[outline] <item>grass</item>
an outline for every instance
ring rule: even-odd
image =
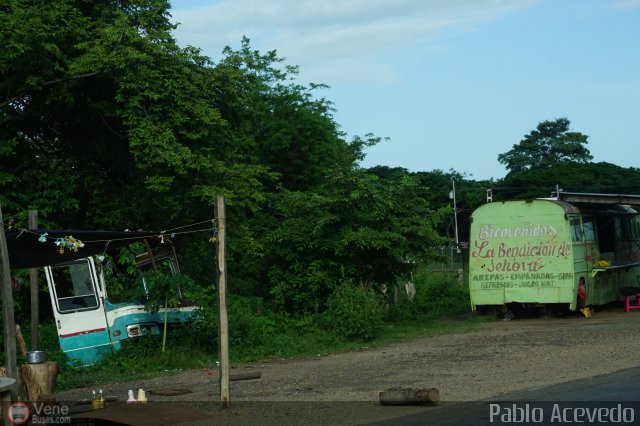
[[[414,301],[402,300],[385,311],[385,322],[376,332],[374,338],[366,341],[351,340],[340,336],[329,325],[336,323],[336,318],[320,314],[295,318],[267,310],[254,298],[237,299],[230,307],[230,360],[233,365],[254,362],[308,357],[383,346],[414,338],[451,333],[464,333],[474,330],[482,322],[489,321],[493,318],[468,315],[468,291],[466,287],[433,274],[421,274],[415,276],[417,291]],[[57,361],[59,365],[57,389],[61,391],[75,388],[102,385],[124,381],[137,380],[192,369],[215,368],[217,357],[217,329],[215,312],[208,309],[203,317],[192,325],[184,325],[171,330],[166,351],[161,352],[161,340],[159,336],[149,336],[123,342],[123,348],[94,365],[85,367],[68,366],[59,346],[55,325],[51,322],[41,327],[41,348],[46,352],[48,360]],[[338,318],[338,323],[354,319],[356,326],[367,322],[360,305],[347,300],[341,312],[348,316]]]
[[[217,354],[192,345],[188,342],[168,348],[163,354],[160,349],[160,338],[148,337],[128,344],[119,352],[92,366],[82,367],[73,367],[61,365],[58,381],[58,391],[75,388],[102,385],[124,381],[145,379],[165,374],[172,374],[191,369],[215,368],[217,358]],[[431,320],[426,322],[387,324],[374,340],[367,342],[350,342],[339,339],[319,329],[305,333],[288,333],[276,335],[262,346],[253,348],[231,347],[230,352],[231,363],[235,365],[252,362],[299,358],[352,351],[383,346],[420,337],[454,333],[465,333],[475,330],[479,324],[489,319],[473,316],[465,319],[452,319]]]

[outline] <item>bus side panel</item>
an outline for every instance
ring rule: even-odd
[[[613,269],[608,269],[604,271],[598,271],[593,279],[592,294],[587,296],[587,304],[601,305],[621,300],[622,296],[621,291],[622,287],[638,286],[639,282],[640,270],[639,266],[631,266],[627,268]]]
[[[159,333],[164,321],[165,316],[164,307],[156,312],[147,311],[143,305],[135,304],[127,304],[123,303],[118,305],[107,304],[107,318],[112,335],[113,340],[117,342],[146,335],[154,335]],[[169,309],[167,312],[167,323],[181,323],[186,322],[190,318],[195,307],[183,307],[176,309]]]
[[[527,303],[562,303],[575,304],[575,296],[573,274],[574,262],[568,222],[563,207],[547,200],[534,200],[532,201],[512,201],[487,204],[479,208],[473,213],[470,244],[469,280],[472,308],[481,305],[501,305],[512,302]]]
[[[112,343],[105,331],[104,327],[103,329],[91,330],[85,332],[72,335],[61,335],[59,339],[62,351],[67,355],[71,362],[81,365],[92,365],[104,356],[112,353]]]

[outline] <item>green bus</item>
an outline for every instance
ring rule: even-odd
[[[476,209],[472,215],[469,249],[469,285],[472,310],[507,306],[514,303],[523,307],[552,306],[573,310],[620,301],[624,287],[640,287],[640,221],[637,210],[632,207],[640,204],[640,196],[604,194],[588,194],[559,192],[555,198],[497,202],[488,203]]]

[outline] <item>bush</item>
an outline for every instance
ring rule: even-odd
[[[229,345],[235,349],[252,348],[263,345],[267,340],[277,332],[280,322],[275,314],[263,306],[263,302],[260,298],[239,296],[230,294],[227,299],[227,311],[229,327]],[[212,293],[207,296],[208,302],[195,310],[192,323],[197,340],[203,347],[210,351],[218,351],[218,308],[216,295]]]
[[[455,277],[430,273],[425,271],[416,273],[414,279],[416,294],[413,300],[408,300],[405,295],[399,299],[398,303],[391,306],[387,313],[387,318],[392,321],[400,321],[431,320],[444,316],[468,311],[470,307],[468,287],[458,284]]]
[[[328,300],[327,309],[324,315],[326,324],[330,330],[345,339],[355,341],[367,341],[373,339],[382,328],[383,322],[383,310],[380,297],[370,289],[349,283],[342,283],[333,293]]]

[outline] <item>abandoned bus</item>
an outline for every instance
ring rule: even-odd
[[[601,305],[621,300],[623,287],[640,287],[640,223],[637,211],[631,207],[640,204],[640,197],[619,195],[567,193],[559,192],[555,198],[487,203],[473,211],[470,238],[469,283],[472,310],[493,307],[500,307],[510,304],[520,304],[526,307],[548,305],[574,310],[595,305]]]
[[[165,238],[161,233],[138,231],[134,232],[40,229],[5,230],[10,266],[15,269],[44,268],[53,315],[60,345],[70,362],[84,365],[93,364],[106,354],[121,348],[123,341],[147,334],[158,334],[165,321],[165,311],[167,323],[183,321],[190,317],[195,307],[185,301],[177,285],[179,280],[172,283],[171,295],[163,295],[180,302],[175,309],[148,309],[144,302],[154,302],[155,307],[168,304],[153,295],[143,272],[151,269],[161,276],[175,276],[180,271],[171,237]],[[108,257],[125,248],[129,251],[139,253],[130,263],[134,270],[127,276],[120,275],[118,265]]]
[[[138,299],[111,296],[105,274],[108,264],[102,256],[93,256],[44,267],[60,346],[71,362],[83,365],[93,364],[104,355],[121,348],[121,341],[145,335],[159,334],[165,318],[165,309],[168,322],[178,322],[187,320],[195,307],[187,305],[172,309],[163,306],[157,311],[150,311]],[[166,274],[175,275],[179,270],[173,246],[167,244],[150,253],[145,253],[136,257],[136,268],[141,271],[151,269],[151,267]],[[144,277],[142,274],[134,284],[141,286],[139,294],[143,294],[147,291]]]

